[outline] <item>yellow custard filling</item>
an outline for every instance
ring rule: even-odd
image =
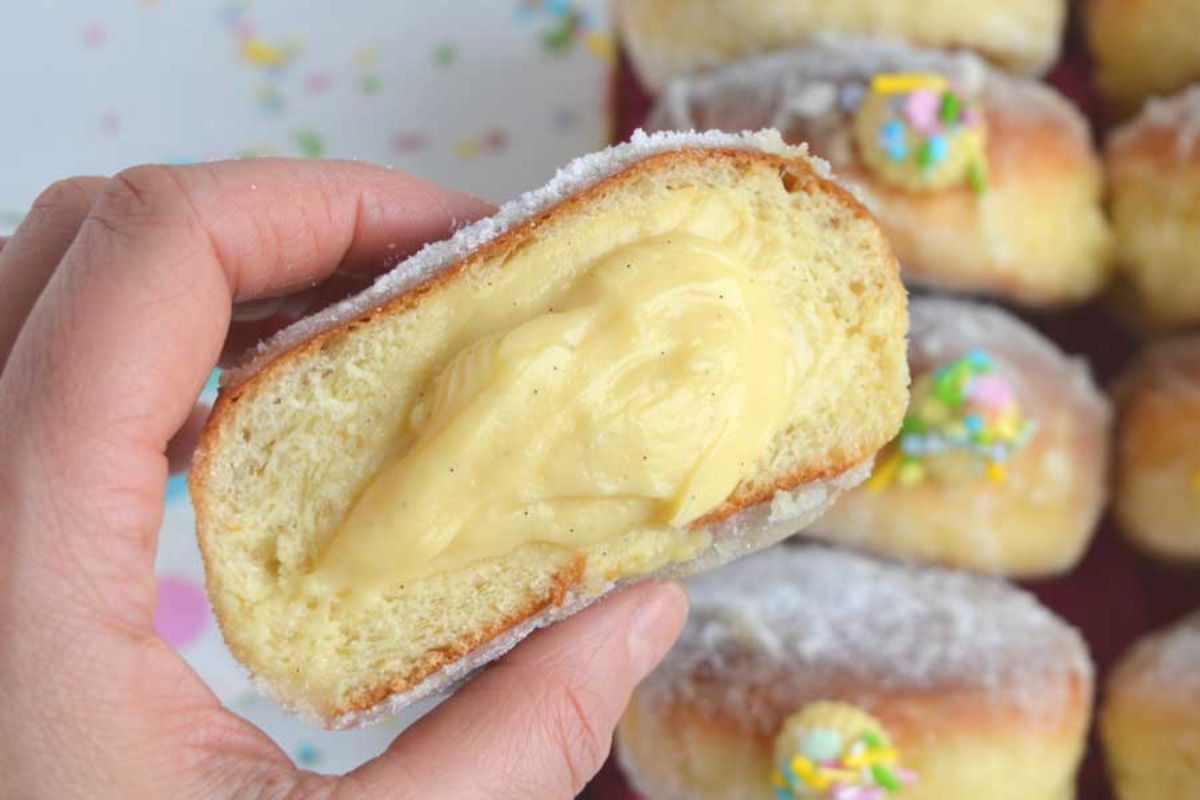
[[[735,216],[702,203],[686,228],[621,246],[601,257],[542,312],[483,333],[456,352],[420,393],[382,466],[367,483],[326,546],[311,576],[315,585],[339,590],[396,586],[537,542],[581,548],[633,531],[681,529],[723,504],[785,425],[804,353],[766,286],[746,261],[757,248],[751,231],[737,231]],[[455,314],[468,316],[486,311],[463,306]]]

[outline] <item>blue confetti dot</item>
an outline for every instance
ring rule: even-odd
[[[305,742],[301,744],[297,750],[297,760],[301,765],[310,766],[316,763],[320,760],[321,755],[318,749],[310,743]]]
[[[901,161],[908,157],[908,147],[903,124],[896,120],[890,120],[881,127],[879,144],[892,161]]]
[[[930,163],[934,165],[939,164],[946,160],[948,153],[948,142],[944,135],[936,134],[930,138],[928,143]]]

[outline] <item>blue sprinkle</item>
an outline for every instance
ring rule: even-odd
[[[964,423],[969,432],[974,433],[982,432],[984,425],[982,418],[975,414],[971,414],[964,419]]]
[[[900,446],[903,453],[907,455],[921,455],[924,450],[924,443],[922,439],[919,435],[911,434],[907,434],[901,437]]]
[[[890,120],[881,127],[879,144],[892,161],[902,161],[908,157],[908,146],[905,135],[905,129],[903,124],[897,120]]]
[[[967,353],[967,358],[972,365],[983,368],[991,367],[993,363],[992,358],[989,353],[981,349],[976,348],[971,350]]]
[[[935,165],[945,161],[948,155],[948,143],[944,135],[940,134],[935,134],[928,140],[930,164]]]
[[[794,800],[794,796],[791,790],[780,787],[775,787],[775,792],[777,800]]]

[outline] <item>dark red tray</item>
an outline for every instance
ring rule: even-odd
[[[1099,691],[1103,690],[1103,677],[1130,644],[1145,632],[1161,628],[1200,606],[1200,570],[1189,570],[1151,561],[1130,548],[1118,534],[1112,516],[1107,514],[1082,564],[1070,575],[1054,580],[1027,584],[1044,602],[1084,632],[1100,672]],[[1099,381],[1107,385],[1137,349],[1137,343],[1117,326],[1098,303],[1064,313],[1040,315],[1013,310],[1058,342],[1066,351],[1088,357]],[[1102,126],[1100,110],[1090,79],[1091,68],[1076,16],[1070,26],[1064,57],[1047,78],[1096,122],[1098,137]],[[613,77],[614,140],[624,140],[638,127],[648,111],[651,101],[623,57]],[[1093,732],[1092,744],[1079,781],[1078,797],[1088,800],[1109,800],[1113,797],[1105,776],[1102,757]],[[628,788],[612,758],[582,796],[590,800],[637,800],[637,796]]]

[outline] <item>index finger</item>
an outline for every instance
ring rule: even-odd
[[[57,500],[79,504],[87,528],[54,533],[84,537],[88,548],[103,547],[106,560],[130,558],[115,571],[151,568],[167,467],[164,452],[170,437],[184,422],[219,355],[235,301],[289,293],[315,284],[344,262],[386,257],[391,250],[412,250],[419,242],[444,237],[458,224],[489,210],[482,202],[391,170],[357,163],[254,160],[180,167],[141,167],[119,174],[102,192],[30,318],[0,383],[0,459],[13,459],[15,480],[40,482],[26,487],[33,497],[45,495],[44,486],[61,486]],[[129,552],[116,553],[117,541],[102,529],[120,532]],[[152,614],[152,601],[141,612]]]

